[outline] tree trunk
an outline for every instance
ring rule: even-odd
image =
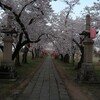
[[[81,57],[79,62],[78,63],[78,64],[75,69],[77,69],[77,70],[81,68],[84,58],[84,47],[82,45],[80,48],[81,53]]]
[[[84,46],[82,45],[82,41],[80,41],[80,45],[74,38],[73,40],[74,42],[78,47],[80,49],[81,55],[80,62],[79,60],[77,67],[76,65],[75,69],[80,69],[82,65],[84,58]]]
[[[63,55],[61,54],[60,53],[59,58],[62,62],[63,60]]]
[[[63,59],[65,63],[69,63],[69,54],[67,54],[63,57],[65,58]]]
[[[34,54],[33,49],[31,53],[32,53],[32,59],[34,59]]]
[[[29,50],[27,46],[26,45],[23,51],[22,59],[22,63],[27,63],[27,58],[28,50]]]
[[[20,58],[19,53],[18,53],[15,60],[15,66],[20,66]]]
[[[37,59],[37,49],[35,47],[35,56]]]
[[[72,53],[72,63],[74,67],[75,59],[74,61],[75,53]]]
[[[36,49],[35,47],[35,57],[37,57],[38,59],[39,55],[39,49]]]

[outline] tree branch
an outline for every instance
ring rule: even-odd
[[[29,5],[35,2],[37,0],[33,0],[31,1],[23,7],[18,16],[19,17],[20,17],[24,9]]]
[[[0,2],[0,7],[4,10],[9,9],[11,12],[12,8],[10,7],[9,7],[6,5]]]
[[[12,12],[12,8],[7,6],[7,5],[4,4],[0,2],[0,6],[3,7],[1,8],[5,10],[6,9],[10,10],[14,15],[15,17],[15,19],[19,24],[23,32],[24,33],[27,40],[30,41],[28,34],[25,29],[25,27],[23,23],[21,21],[18,15],[13,11]]]
[[[31,1],[23,7],[18,16],[19,17],[20,17],[24,9],[29,5],[35,2],[37,0],[32,0],[34,1]],[[39,8],[35,6],[33,7],[41,11],[41,14],[44,15],[43,11]]]
[[[80,48],[80,46],[78,42],[74,39],[73,38],[73,42]]]
[[[37,39],[38,40],[33,41],[33,43],[36,43],[40,41],[41,39],[40,38],[44,35],[46,34],[42,33]]]

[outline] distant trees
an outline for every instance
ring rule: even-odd
[[[66,62],[68,60],[65,60],[66,57],[64,56],[69,55],[69,56],[72,55],[72,60],[74,64],[74,59],[75,53],[79,53],[81,56],[81,58],[79,62],[80,62],[79,65],[81,65],[83,57],[83,51],[82,44],[80,44],[80,35],[79,35],[85,28],[84,20],[85,22],[85,20],[81,18],[76,18],[78,19],[74,20],[68,16],[66,26],[65,24],[65,20],[66,12],[67,11],[63,10],[60,15],[54,14],[53,13],[51,21],[53,28],[54,31],[53,34],[49,34],[49,37],[54,45],[57,52],[58,52],[60,59],[62,59]]]

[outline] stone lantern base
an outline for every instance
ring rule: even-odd
[[[80,69],[78,73],[77,78],[79,82],[95,82],[96,80],[96,76],[94,66],[92,63],[83,63],[81,68]]]
[[[4,80],[15,81],[17,77],[17,72],[15,71],[15,67],[13,63],[11,62],[12,63],[8,62],[10,63],[6,62],[2,62],[0,66],[0,80]]]

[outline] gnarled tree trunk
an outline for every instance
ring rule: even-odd
[[[80,49],[81,55],[80,62],[79,60],[78,64],[75,69],[80,69],[82,65],[84,57],[84,46],[83,45],[78,43],[74,38],[73,40],[74,42],[78,47]]]

